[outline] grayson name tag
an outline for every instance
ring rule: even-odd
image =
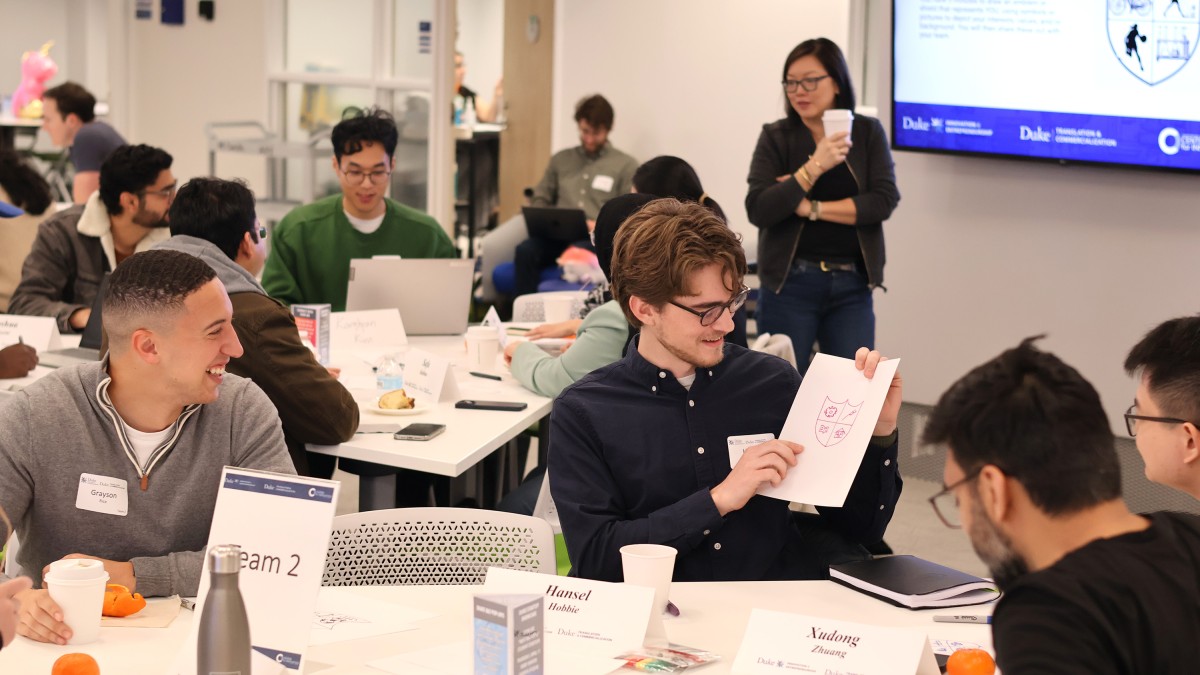
[[[605,192],[611,192],[614,185],[614,180],[612,176],[604,175],[596,175],[592,182],[592,189]]]
[[[735,436],[731,436],[727,438],[729,457],[729,461],[731,469],[736,465],[747,448],[775,439],[775,435],[768,433],[762,434],[755,434]]]
[[[95,512],[121,516],[126,516],[128,512],[128,503],[127,480],[93,474],[83,473],[80,478],[76,502],[76,508]]]

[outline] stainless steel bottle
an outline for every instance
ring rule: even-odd
[[[249,624],[243,599],[238,586],[241,561],[240,547],[235,545],[220,545],[212,547],[208,553],[211,584],[206,597],[200,621],[197,651],[197,675],[251,675],[251,646]]]

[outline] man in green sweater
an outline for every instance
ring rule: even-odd
[[[345,311],[350,260],[381,255],[398,255],[404,258],[454,258],[458,254],[449,237],[436,221],[428,215],[385,197],[399,135],[394,121],[388,112],[376,109],[360,112],[334,126],[331,138],[334,150],[333,165],[343,192],[294,209],[280,222],[273,233],[272,249],[263,272],[262,284],[268,294],[288,304],[305,303],[330,303],[333,311]]]

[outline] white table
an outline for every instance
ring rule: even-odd
[[[420,336],[409,338],[409,346],[450,359],[462,399],[517,401],[527,403],[527,408],[519,412],[508,412],[456,409],[452,400],[432,404],[428,412],[409,416],[391,416],[374,412],[377,391],[360,385],[370,383],[371,368],[361,353],[333,353],[332,365],[342,368],[341,379],[360,404],[361,424],[369,429],[379,425],[389,425],[395,429],[415,422],[445,424],[447,431],[429,441],[397,441],[389,433],[358,433],[351,441],[333,446],[308,445],[308,449],[314,452],[451,477],[461,476],[550,412],[552,400],[525,389],[502,367],[498,366],[491,371],[503,379],[497,381],[470,376],[468,368],[456,364],[466,358],[463,336]],[[360,476],[360,508],[364,510],[394,507],[395,475]],[[418,400],[418,406],[431,403]]]
[[[696,671],[701,675],[728,674],[753,607],[887,626],[925,628],[931,639],[957,640],[991,650],[990,628],[986,625],[933,623],[931,616],[936,613],[960,613],[964,610],[932,610],[912,611],[895,607],[828,581],[800,582],[675,583],[670,596],[681,610],[681,616],[664,621],[670,641],[719,653],[721,660]],[[380,671],[365,665],[380,658],[472,639],[471,598],[480,586],[410,586],[402,587],[360,587],[354,592],[438,614],[419,623],[417,630],[311,647],[304,672],[328,675],[380,675]],[[55,658],[65,653],[82,650],[96,657],[104,674],[164,673],[189,632],[194,615],[185,609],[171,626],[165,629],[102,628],[100,642],[76,648],[40,644],[21,637],[0,653],[0,673],[48,673]],[[973,613],[991,613],[989,605],[969,609]]]

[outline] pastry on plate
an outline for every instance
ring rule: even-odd
[[[404,389],[399,389],[383,394],[379,399],[378,405],[382,409],[398,410],[403,409],[412,409],[415,405],[415,399],[407,396]]]

